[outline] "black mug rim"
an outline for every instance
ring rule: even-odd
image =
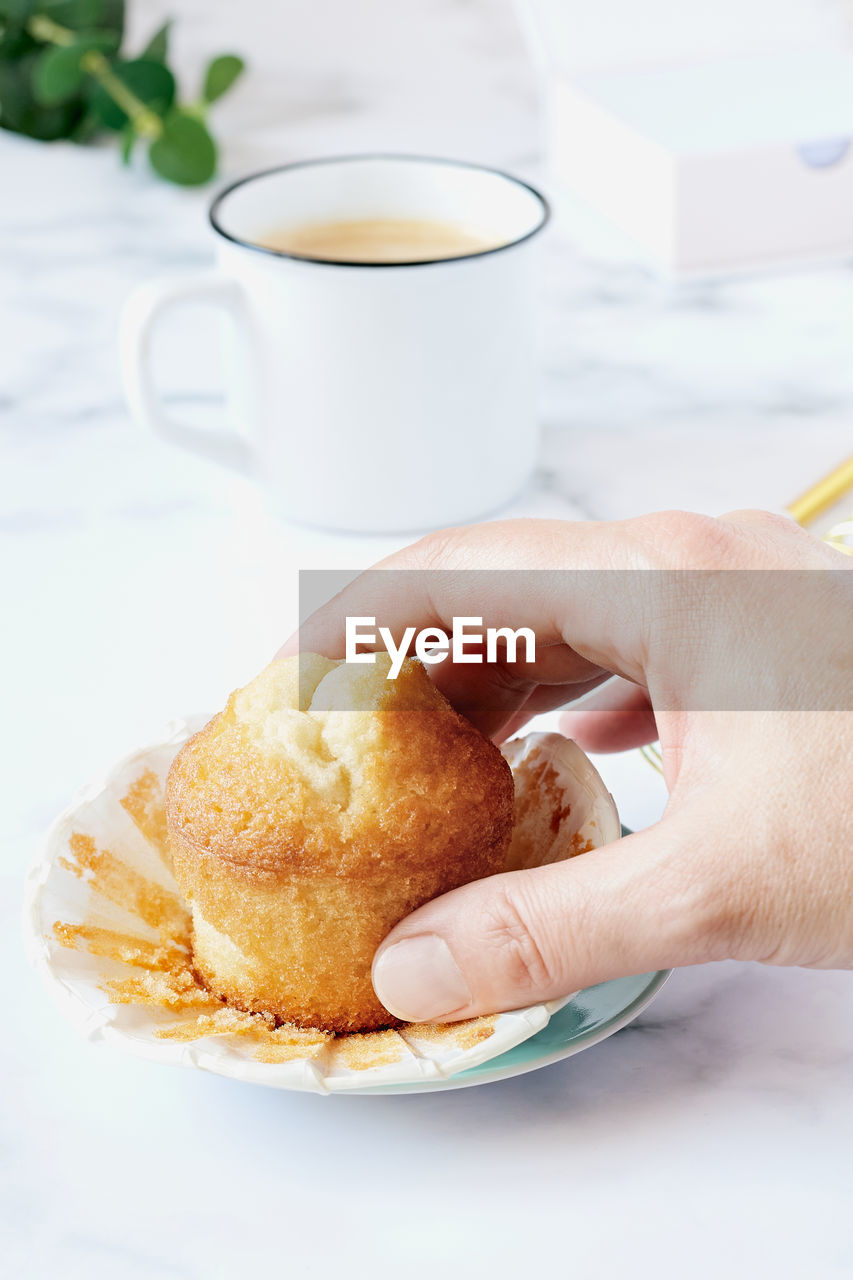
[[[492,256],[527,242],[542,231],[551,219],[551,205],[545,196],[533,185],[506,171],[476,162],[417,154],[386,152],[366,152],[338,155],[288,162],[251,173],[233,181],[216,195],[209,208],[208,219],[213,230],[225,240],[238,246],[270,257],[324,266],[371,270],[439,266]],[[234,191],[251,182],[282,172],[324,165],[369,161],[374,160],[397,161],[451,166],[494,175],[529,192],[540,205],[540,218],[536,225],[522,235],[493,247],[451,257],[395,262],[346,261],[293,253],[264,246],[231,233],[224,228],[219,218],[219,210],[223,203]]]

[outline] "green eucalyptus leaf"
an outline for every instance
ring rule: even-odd
[[[209,64],[206,71],[202,95],[203,99],[206,103],[212,103],[222,96],[233,84],[243,72],[245,64],[241,58],[235,55],[222,55],[213,59]]]
[[[142,53],[141,58],[165,63],[168,55],[168,47],[170,30],[172,22],[168,19],[152,37]]]
[[[102,16],[102,0],[42,0],[34,6],[35,12],[43,14],[58,24],[76,30],[98,26]]]
[[[82,85],[85,75],[80,65],[81,53],[74,46],[62,47],[57,46],[47,48],[40,56],[36,65],[33,83],[34,96],[41,105],[55,105],[72,97]]]
[[[163,121],[163,134],[152,143],[149,152],[149,159],[152,166],[159,175],[167,180],[180,185],[200,185],[210,180],[216,171],[217,154],[214,142],[204,123],[196,115],[174,108]]]
[[[132,153],[137,137],[136,131],[130,123],[122,130],[120,145],[120,150],[122,165],[127,166],[130,164]]]
[[[101,0],[101,11],[98,25],[117,32],[120,38],[124,32],[125,10],[125,0]]]
[[[24,55],[15,62],[0,62],[0,127],[41,140],[50,141],[71,136],[84,114],[84,106],[80,98],[56,106],[44,107],[36,101],[33,91],[33,75],[40,52]]]
[[[25,58],[17,61],[0,64],[0,123],[10,129],[18,129],[25,114],[34,104],[31,81],[27,65],[33,59]]]
[[[36,0],[0,0],[0,18],[10,23],[23,25],[32,15],[36,10]]]
[[[66,101],[81,89],[87,73],[80,63],[86,54],[92,52],[112,52],[115,46],[115,38],[110,32],[102,33],[93,32],[82,35],[72,45],[48,47],[38,58],[33,79],[33,90],[36,100],[42,105],[54,105]]]
[[[9,27],[0,36],[0,62],[10,62],[19,60],[27,54],[42,50],[44,46],[36,42],[23,27]]]
[[[85,111],[79,121],[74,127],[69,136],[75,143],[82,144],[89,142],[97,135],[102,128],[100,121],[91,111]]]
[[[154,113],[162,117],[170,110],[175,97],[175,80],[170,71],[161,63],[148,59],[138,59],[133,61],[115,63],[112,68],[113,73],[130,92]],[[92,95],[91,107],[105,127],[117,131],[124,129],[129,119],[128,115],[102,84],[98,84]]]
[[[59,24],[75,30],[95,28],[110,30],[116,35],[118,44],[123,33],[124,19],[124,0],[27,0],[33,13],[41,13]],[[1,5],[7,0],[0,0]]]

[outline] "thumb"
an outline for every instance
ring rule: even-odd
[[[654,827],[568,861],[539,868],[496,875],[464,886],[429,902],[399,923],[378,948],[373,965],[373,985],[379,999],[392,1014],[406,1021],[448,1021],[524,1007],[615,977],[721,958],[725,953],[720,903],[726,898],[698,869],[719,864],[716,858],[695,857],[696,825],[666,817]]]

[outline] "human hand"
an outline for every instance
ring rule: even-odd
[[[536,1003],[615,976],[727,958],[822,968],[853,967],[853,578],[849,562],[783,517],[742,511],[717,519],[672,512],[616,523],[502,522],[436,533],[382,562],[377,569],[422,572],[365,574],[308,620],[286,646],[343,656],[345,616],[374,615],[398,637],[407,625],[450,627],[454,615],[482,615],[485,625],[533,627],[537,640],[536,662],[433,666],[430,674],[457,708],[500,741],[533,715],[587,693],[615,673],[618,678],[594,695],[599,704],[565,714],[562,727],[589,750],[623,749],[659,737],[669,798],[662,820],[646,830],[571,861],[476,881],[427,903],[398,924],[377,950],[372,975],[378,996],[392,1013],[407,1020],[452,1020]]]

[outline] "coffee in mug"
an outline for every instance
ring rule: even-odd
[[[366,219],[310,223],[273,229],[259,239],[260,246],[291,255],[326,261],[356,263],[406,263],[436,261],[472,254],[497,247],[502,238],[445,222],[408,218],[370,218]]]

